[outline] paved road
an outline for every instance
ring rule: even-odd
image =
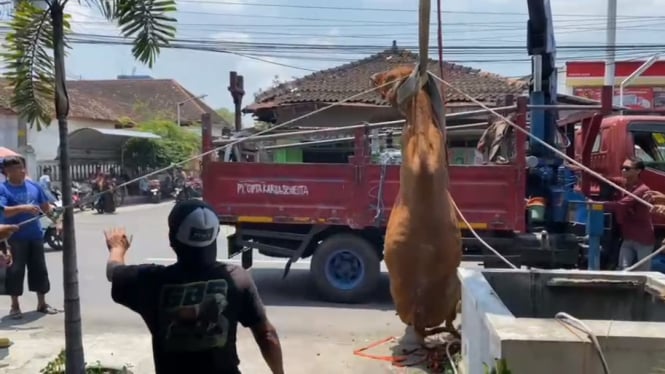
[[[319,302],[310,285],[307,261],[296,264],[287,278],[282,281],[281,276],[284,262],[256,255],[252,273],[266,305],[270,317],[278,328],[284,347],[287,373],[341,373],[345,372],[364,373],[392,372],[387,364],[353,356],[352,351],[390,335],[401,335],[403,327],[395,315],[390,301],[387,276],[383,276],[383,285],[371,303],[357,306],[339,305]],[[126,336],[123,343],[107,343],[128,346],[114,348],[125,349],[128,356],[140,350],[144,366],[150,363],[149,342],[143,323],[135,314],[113,303],[110,297],[110,286],[105,278],[106,250],[101,230],[113,225],[124,226],[134,236],[128,259],[130,263],[143,262],[169,263],[176,259],[168,245],[166,218],[173,202],[166,202],[158,205],[145,205],[120,208],[116,215],[98,215],[88,212],[76,215],[76,221],[80,290],[84,331],[88,336],[96,336],[96,343],[87,337],[86,343],[104,345],[101,333],[132,333],[131,344]],[[34,328],[31,340],[47,335],[52,339],[61,339],[63,326],[62,316],[50,316],[35,320],[36,316],[28,314],[22,325],[4,319],[0,329],[27,333]],[[244,372],[261,374],[267,371],[247,331],[242,330],[239,337],[239,351]],[[53,286],[48,298],[54,307],[61,308],[63,303],[61,252],[51,252],[46,256]],[[22,297],[24,312],[34,308],[36,302],[33,294]],[[226,258],[226,244],[223,233],[219,240],[219,258]],[[0,314],[9,311],[9,298],[1,297],[0,302]],[[111,342],[113,338],[110,334],[107,341]],[[29,372],[24,370],[6,372]]]

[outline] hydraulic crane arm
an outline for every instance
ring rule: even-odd
[[[531,104],[540,105],[557,105],[557,82],[556,51],[551,6],[549,0],[527,0],[529,18],[527,26],[527,50],[532,59],[532,82],[530,88],[530,98]],[[558,116],[556,111],[548,111],[540,109],[531,109],[532,134],[554,146],[556,137],[557,128],[556,124]],[[556,163],[554,155],[540,144],[531,139],[530,146],[531,154],[545,160]]]

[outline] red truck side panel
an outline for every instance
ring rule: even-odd
[[[223,222],[242,221],[246,222],[321,223],[347,225],[354,228],[385,225],[398,190],[399,182],[399,166],[386,166],[383,187],[383,212],[381,221],[375,220],[382,165],[324,164],[278,164],[210,162],[204,172],[204,199],[213,205]],[[474,229],[524,231],[524,194],[518,192],[523,191],[523,172],[513,165],[494,166],[454,166],[450,168],[453,197],[467,219]]]
[[[499,166],[450,166],[451,192],[455,202],[474,229],[487,230],[524,231],[524,194],[519,192],[518,186],[523,184],[522,175],[514,165]],[[384,218],[388,217],[399,188],[399,166],[388,166],[386,170],[386,182],[384,186],[385,208]],[[367,206],[377,206],[377,199],[381,177],[381,165],[371,165],[367,169],[369,184]],[[377,210],[372,210],[367,218],[367,222],[373,222]]]

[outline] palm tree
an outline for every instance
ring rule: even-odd
[[[6,78],[13,87],[11,104],[25,121],[39,129],[49,125],[54,114],[58,124],[60,143],[59,153],[62,182],[62,201],[66,209],[63,215],[64,242],[63,247],[63,267],[65,322],[66,373],[83,373],[85,369],[82,337],[77,262],[68,147],[68,122],[69,102],[66,87],[65,60],[67,37],[70,27],[65,10],[68,0],[41,0],[39,7],[29,0],[18,0],[10,26],[11,30],[6,37],[5,52],[2,57],[7,65]],[[124,36],[133,40],[132,52],[136,59],[152,68],[161,46],[167,45],[175,36],[175,18],[168,16],[176,11],[175,0],[78,0],[81,4],[97,8],[108,20],[116,22]]]

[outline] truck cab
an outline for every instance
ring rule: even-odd
[[[665,116],[651,115],[616,115],[603,118],[599,131],[592,146],[589,166],[595,171],[616,181],[621,178],[621,164],[627,157],[637,157],[645,163],[646,168],[642,175],[643,182],[653,190],[665,192]],[[592,180],[590,191],[590,196],[601,200],[610,200],[614,197],[615,191],[611,186],[604,186]],[[658,243],[665,237],[665,218],[654,215],[653,220],[655,226]],[[581,161],[582,145],[582,130],[576,130],[575,147],[577,159]]]

